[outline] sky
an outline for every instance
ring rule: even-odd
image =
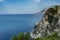
[[[38,12],[44,9],[45,8],[55,5],[59,5],[60,4],[60,0],[0,0],[0,14],[33,14]]]

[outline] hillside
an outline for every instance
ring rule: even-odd
[[[39,22],[35,24],[34,29],[30,32],[30,36],[33,38],[44,37],[42,36],[52,35],[54,33],[52,32],[57,32],[59,37],[60,35],[60,5],[56,5],[56,6],[51,7],[44,11],[44,14],[41,20],[40,22],[39,20]]]

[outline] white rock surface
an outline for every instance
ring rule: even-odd
[[[38,38],[38,37],[41,37],[47,34],[47,35],[50,35],[52,31],[53,32],[53,31],[57,31],[59,36],[60,36],[60,6],[58,5],[57,8],[56,8],[58,12],[56,14],[51,14],[52,12],[50,11],[50,13],[49,13],[49,9],[46,10],[45,9],[44,16],[42,17],[42,20],[37,23],[36,23],[36,27],[32,30],[32,32],[30,32],[30,34],[32,38]],[[49,15],[50,15],[50,17],[53,16],[52,23],[49,23],[49,20],[48,19],[49,19]],[[56,6],[54,6],[50,8],[54,8],[54,11]],[[56,18],[58,18],[57,22],[56,22]],[[47,15],[46,13],[48,13]],[[54,21],[55,20],[55,22]],[[54,24],[56,24],[54,25]],[[57,25],[59,25],[57,26]],[[55,18],[55,19],[54,18]],[[56,22],[56,23],[55,22]],[[51,26],[52,26],[52,27]]]

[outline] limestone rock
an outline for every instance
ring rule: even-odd
[[[37,23],[36,24],[34,27],[34,28],[30,33],[31,37],[34,38],[43,37],[44,36],[51,35],[52,32],[57,31],[59,36],[60,36],[60,6],[58,5],[51,7],[46,10],[45,9],[44,15],[41,20],[42,21],[40,21]]]

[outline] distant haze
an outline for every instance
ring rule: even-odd
[[[47,7],[54,5],[59,5],[60,4],[60,0],[0,0],[0,14],[33,14],[38,12]],[[52,4],[51,5],[51,3],[52,3]]]

